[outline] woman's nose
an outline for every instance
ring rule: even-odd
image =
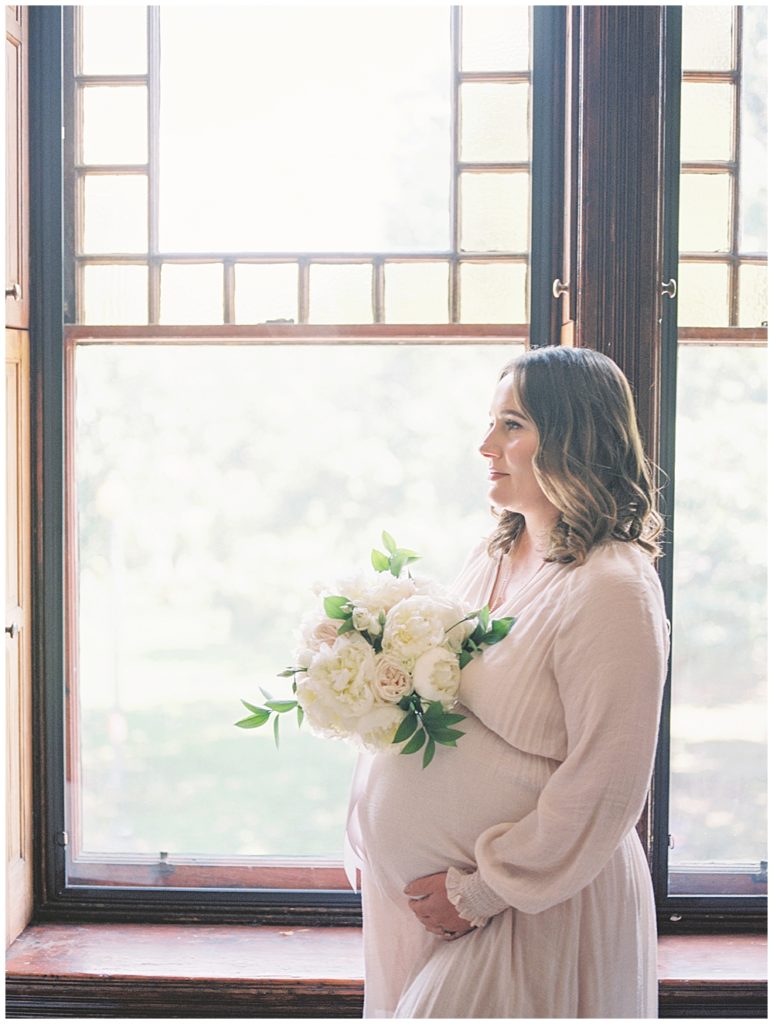
[[[492,436],[494,429],[492,426],[488,431],[480,445],[478,450],[483,457],[490,457],[496,455],[498,451],[493,441]]]

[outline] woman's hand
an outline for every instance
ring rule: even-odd
[[[404,889],[404,893],[410,897],[409,906],[426,929],[446,941],[451,941],[474,929],[470,922],[460,916],[448,898],[445,885],[446,873],[442,872],[414,880]]]

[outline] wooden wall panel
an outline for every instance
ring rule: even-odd
[[[6,683],[6,941],[9,945],[26,925],[32,914],[33,891],[32,868],[32,720],[30,654],[30,587],[29,472],[30,458],[29,435],[29,339],[27,331],[6,329],[6,614],[5,623]]]

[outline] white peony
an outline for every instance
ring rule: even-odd
[[[297,696],[302,708],[308,714],[311,725],[343,735],[351,732],[351,721],[369,711],[375,702],[371,685],[375,675],[375,654],[370,645],[357,633],[348,633],[339,637],[332,646],[323,645],[312,660],[307,672],[297,681]]]
[[[396,704],[405,696],[411,693],[413,686],[409,671],[401,661],[392,655],[384,653],[377,655],[375,676],[372,686],[377,698],[391,704]]]
[[[422,654],[416,662],[413,672],[414,689],[423,698],[430,701],[440,701],[446,709],[454,704],[458,695],[460,680],[460,670],[457,656],[444,647],[435,647]]]
[[[446,642],[445,630],[456,622],[451,608],[435,599],[417,594],[412,597],[407,597],[388,612],[384,626],[383,646],[385,651],[396,656],[409,667],[413,667],[424,652]]]
[[[399,751],[399,747],[392,742],[399,726],[405,717],[405,713],[392,705],[376,707],[357,722],[356,727],[356,738],[360,746],[366,750],[372,752],[390,751],[395,753]]]

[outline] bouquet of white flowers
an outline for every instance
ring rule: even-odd
[[[484,645],[495,644],[507,636],[515,620],[511,617],[492,620],[487,606],[477,611],[466,610],[455,597],[431,581],[419,580],[404,570],[421,556],[408,549],[398,548],[390,534],[382,533],[386,553],[374,549],[370,558],[377,577],[355,577],[338,582],[336,595],[323,595],[324,617],[316,613],[301,624],[300,641],[293,665],[279,675],[292,678],[294,699],[276,700],[261,687],[265,700],[263,706],[241,701],[251,714],[235,724],[246,729],[262,726],[272,718],[277,745],[280,715],[295,711],[299,726],[306,717],[314,734],[352,740],[362,749],[374,752],[393,750],[409,755],[424,748],[423,767],[431,763],[437,743],[453,747],[464,733],[454,726],[466,717],[451,711],[457,700],[461,670]]]

